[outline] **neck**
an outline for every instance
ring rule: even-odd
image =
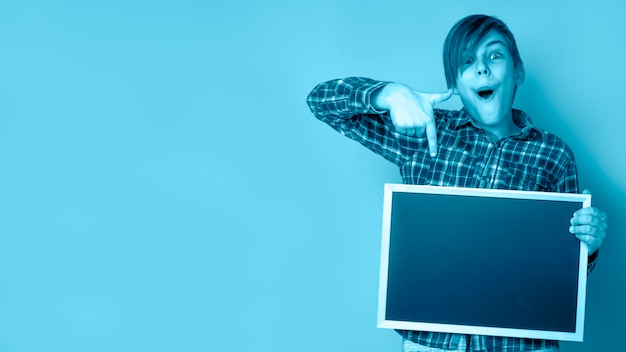
[[[514,123],[511,115],[501,123],[496,125],[489,125],[483,124],[479,121],[473,118],[471,119],[473,124],[478,127],[484,130],[494,137],[498,140],[512,135],[517,135],[522,129]]]

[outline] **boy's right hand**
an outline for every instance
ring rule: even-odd
[[[428,142],[431,156],[436,156],[437,152],[437,133],[435,123],[433,108],[435,104],[448,100],[454,94],[452,89],[442,93],[423,93],[416,91],[408,86],[400,83],[389,83],[375,93],[372,97],[372,105],[378,110],[384,110],[389,111],[391,119],[398,132],[413,136],[423,136],[425,132]]]

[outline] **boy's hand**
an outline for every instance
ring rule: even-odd
[[[569,229],[570,233],[574,234],[579,240],[587,245],[589,254],[590,255],[596,251],[602,244],[606,235],[607,223],[607,216],[605,213],[594,207],[587,207],[576,211],[570,221],[571,225]],[[590,193],[587,189],[582,192],[588,194]]]
[[[437,152],[437,133],[435,123],[433,108],[435,104],[449,99],[453,93],[452,89],[442,93],[422,93],[414,90],[408,86],[398,83],[389,83],[379,91],[372,97],[372,103],[376,109],[384,110],[388,110],[392,121],[398,132],[413,136],[423,136],[425,132],[428,142],[431,156],[436,156]]]

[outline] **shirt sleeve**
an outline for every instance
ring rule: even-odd
[[[376,110],[371,103],[371,95],[377,90],[382,88],[390,82],[376,81],[368,78],[354,77],[332,80],[318,85],[311,91],[307,98],[307,104],[316,118],[327,124],[343,135],[356,141],[395,164],[400,165],[407,161],[412,151],[424,142],[417,138],[413,138],[396,132],[388,112]]]
[[[566,193],[578,193],[580,192],[578,184],[576,163],[573,154],[569,148],[565,148],[566,153],[568,162],[566,163],[563,175],[557,185],[557,192]],[[599,249],[592,254],[588,256],[587,271],[589,275],[594,269],[597,263],[598,253],[599,255]]]
[[[556,192],[563,193],[579,193],[578,178],[576,163],[573,154],[569,148],[565,145],[564,153],[565,157],[564,166],[560,177],[556,186]]]

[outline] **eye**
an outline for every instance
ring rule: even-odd
[[[499,53],[494,53],[490,54],[489,58],[492,60],[498,59],[503,57],[503,55]]]
[[[473,59],[471,58],[465,58],[463,62],[464,62],[464,65],[471,65],[473,63]]]

